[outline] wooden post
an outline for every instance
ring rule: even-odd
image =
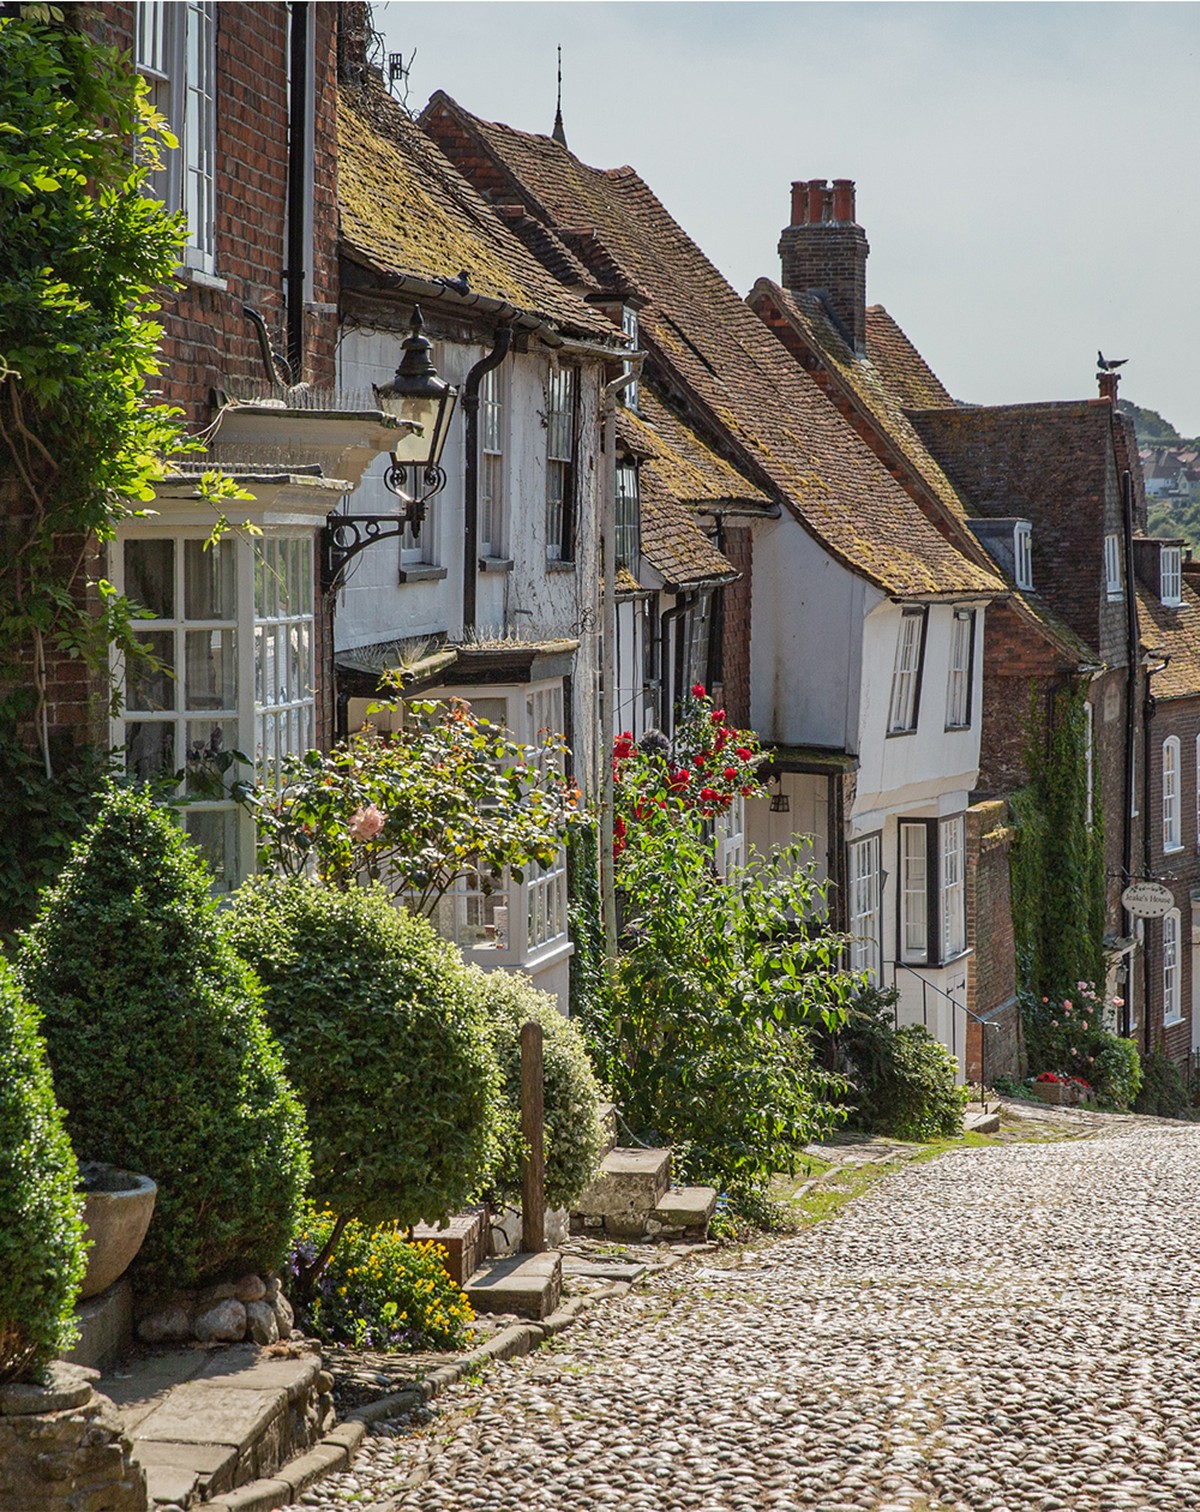
[[[522,1025],[520,1033],[521,1055],[521,1125],[527,1153],[522,1170],[522,1242],[524,1251],[541,1254],[545,1248],[543,1033],[540,1023],[529,1021]]]

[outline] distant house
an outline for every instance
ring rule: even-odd
[[[978,776],[984,613],[1004,585],[981,553],[972,558],[947,540],[768,332],[631,168],[598,171],[580,162],[561,141],[482,121],[439,92],[421,116],[426,131],[506,217],[514,204],[525,243],[566,280],[581,285],[580,265],[597,288],[588,297],[616,310],[636,296],[638,343],[648,354],[639,393],[642,420],[683,455],[702,457],[698,476],[675,479],[673,488],[740,576],[721,588],[709,626],[692,606],[692,646],[707,646],[704,656],[680,652],[689,671],[707,665],[729,711],[758,730],[772,754],[767,770],[776,802],[747,805],[744,838],[762,849],[800,833],[815,836],[818,867],[831,884],[833,918],[852,932],[851,964],[900,992],[902,1019],[922,1021],[964,1057],[970,968],[965,890],[966,806]],[[639,441],[633,424],[621,432],[631,450]],[[648,453],[639,462],[644,475],[657,466]],[[679,690],[679,671],[664,686]]]

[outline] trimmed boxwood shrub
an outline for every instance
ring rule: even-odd
[[[223,921],[229,941],[262,978],[267,1014],[308,1110],[313,1150],[312,1198],[318,1209],[330,1209],[343,1223],[357,1218],[371,1228],[389,1220],[407,1225],[442,1219],[471,1199],[491,1174],[497,1154],[497,1070],[475,990],[457,951],[438,937],[427,921],[395,908],[383,888],[334,890],[302,878],[255,877],[240,889]]]
[[[1142,1085],[1142,1062],[1135,1042],[1131,1039],[1100,1031],[1091,1031],[1082,1052],[1088,1059],[1079,1058],[1079,1074],[1084,1075],[1102,1100],[1119,1108],[1132,1108]]]
[[[956,1085],[956,1062],[948,1050],[921,1025],[893,1026],[896,991],[871,989],[858,997],[836,1042],[839,1067],[849,1080],[848,1100],[855,1105],[850,1121],[860,1128],[906,1140],[921,1141],[962,1135],[966,1090]]]
[[[74,1342],[73,1307],[86,1267],[81,1195],[77,1191],[77,1165],[57,1103],[36,1013],[23,996],[9,964],[0,958],[0,1382],[33,1374]]]
[[[238,1270],[270,1271],[281,1261],[297,1228],[309,1167],[303,1115],[262,1012],[258,982],[221,936],[208,869],[168,812],[139,790],[111,789],[23,942],[19,965],[30,998],[42,1010],[50,1060],[76,1153],[81,1160],[106,1161],[151,1176],[160,1188],[150,1229],[132,1270],[147,1290],[184,1287]]]
[[[520,1101],[521,1077],[520,1032],[522,1024],[533,1019],[543,1027],[545,1191],[549,1207],[570,1207],[596,1175],[605,1141],[599,1115],[602,1098],[578,1025],[560,1012],[554,998],[536,989],[526,977],[500,970],[489,973],[472,972],[488,1026],[502,1076],[503,1108],[501,1120],[502,1159],[493,1184],[493,1195],[501,1200],[518,1201],[521,1193],[520,1167],[523,1148]]]

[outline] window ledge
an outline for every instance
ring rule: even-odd
[[[449,575],[446,567],[429,564],[414,564],[400,568],[398,579],[400,584],[415,582],[434,581],[444,579]]]
[[[1163,850],[1163,855],[1173,855],[1181,853],[1185,849],[1184,844],[1181,843],[1169,846],[1164,845]]]
[[[228,290],[227,280],[194,267],[183,265],[177,271],[177,276],[183,281],[199,287],[221,292]]]
[[[1184,1023],[1184,1016],[1181,1012],[1172,1017],[1168,1017],[1164,1016],[1163,1023],[1163,1027],[1170,1027]]]
[[[495,557],[480,557],[479,562],[479,570],[486,574],[499,574],[511,572],[514,566],[514,559]]]
[[[945,733],[962,733],[971,731],[971,722],[960,724],[948,724],[944,727]]]
[[[578,564],[573,560],[547,559],[545,566],[546,573],[575,573]]]
[[[915,725],[910,728],[887,730],[887,738],[892,738],[910,736],[917,734],[917,728]]]

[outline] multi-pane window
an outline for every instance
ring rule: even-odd
[[[940,890],[941,896],[942,960],[949,960],[963,953],[966,947],[965,827],[962,814],[941,821],[939,828],[940,850]]]
[[[708,676],[713,597],[712,591],[699,594],[688,620],[690,631],[687,659],[686,688],[698,683],[709,684]],[[679,695],[686,690],[680,688]]]
[[[640,500],[638,470],[634,463],[626,461],[619,464],[616,471],[615,561],[618,566],[635,567],[638,558],[640,535]]]
[[[1180,778],[1180,744],[1177,737],[1171,736],[1163,742],[1162,752],[1162,831],[1164,852],[1181,849],[1181,816],[1179,782]]]
[[[232,795],[232,782],[254,775],[242,764],[243,752],[265,782],[273,779],[283,756],[301,752],[315,744],[315,704],[313,642],[313,548],[311,536],[247,538],[228,536],[209,547],[201,535],[147,536],[125,538],[119,552],[120,587],[127,597],[149,611],[150,617],[137,622],[136,639],[144,654],[126,659],[123,710],[114,730],[115,743],[124,747],[127,771],[138,779],[179,784],[183,825],[209,861],[221,890],[235,888],[248,864],[250,848],[241,832],[246,826]]]
[[[866,973],[871,982],[879,984],[881,980],[881,847],[879,834],[849,844],[849,896],[848,925],[851,938],[850,951],[850,967],[852,971]]]
[[[910,732],[916,729],[918,713],[918,696],[925,621],[924,610],[905,610],[902,616],[895,658],[888,722],[888,733]]]
[[[1106,592],[1108,600],[1120,600],[1123,596],[1123,585],[1121,571],[1120,539],[1118,534],[1111,533],[1105,535],[1105,564]]]
[[[1032,553],[1032,526],[1027,522],[1019,522],[1014,528],[1014,576],[1018,588],[1025,590],[1033,590]]]
[[[957,729],[969,727],[971,720],[971,666],[973,645],[974,613],[969,610],[955,610],[951,627],[950,660],[947,695],[947,728]]]
[[[480,528],[479,551],[483,557],[502,557],[504,552],[503,433],[502,368],[494,368],[484,374],[480,390],[479,427],[480,465]]]
[[[929,955],[928,904],[928,828],[924,822],[902,822],[900,827],[900,959],[906,962],[927,962]]]
[[[1180,912],[1173,908],[1164,915],[1162,930],[1163,1005],[1163,1021],[1166,1026],[1182,1020],[1181,994],[1180,929]]]
[[[622,329],[635,351],[639,343],[639,324],[637,312],[631,306],[624,306],[622,313]],[[639,385],[636,377],[621,392],[622,400],[626,407],[637,411],[639,399],[638,391]],[[624,368],[626,375],[632,371],[632,364],[626,363]]]
[[[214,0],[186,0],[186,4],[164,0],[144,0],[136,6],[134,55],[136,67],[149,82],[151,103],[164,116],[180,144],[179,151],[168,153],[168,162],[155,188],[169,208],[186,210],[188,231],[182,259],[186,265],[211,274],[215,267],[216,48],[217,7]]]
[[[572,560],[573,549],[576,419],[578,376],[576,368],[558,367],[551,370],[547,387],[547,470],[546,555],[549,560]]]
[[[1182,601],[1182,549],[1177,546],[1160,548],[1160,598],[1164,605],[1178,607]]]

